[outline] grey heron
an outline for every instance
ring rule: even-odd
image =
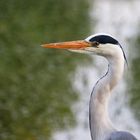
[[[108,101],[112,91],[116,85],[120,80],[122,77],[124,69],[124,65],[126,60],[125,54],[122,47],[118,41],[113,37],[111,35],[105,34],[96,34],[90,36],[84,40],[74,41],[55,43],[43,44],[42,47],[46,48],[50,48],[67,49],[74,52],[84,53],[91,54],[99,55],[106,58],[108,61],[108,69],[105,75],[98,80],[94,87],[90,97],[89,110],[89,119],[91,135],[92,140],[137,140],[137,138],[132,134],[130,132],[122,131],[117,130],[113,125],[109,117],[107,109],[108,107]]]

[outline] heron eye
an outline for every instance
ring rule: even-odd
[[[92,46],[98,47],[99,43],[100,42],[94,41],[90,43],[92,44]]]
[[[95,42],[95,45],[98,46],[99,44],[99,42]]]

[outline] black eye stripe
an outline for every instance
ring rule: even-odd
[[[88,41],[93,42],[95,41],[100,43],[101,44],[108,44],[106,43],[114,44],[118,44],[118,41],[110,36],[106,35],[98,35],[94,37],[93,37]]]
[[[110,43],[111,44],[118,45],[122,50],[124,57],[125,60],[128,66],[128,64],[127,59],[124,51],[122,47],[118,41],[112,37],[108,35],[97,35],[89,39],[89,42],[96,42],[100,44],[105,44]]]

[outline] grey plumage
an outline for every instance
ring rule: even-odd
[[[103,57],[107,59],[109,64],[107,73],[101,78],[98,81],[94,87],[93,91],[90,97],[89,112],[89,118],[90,128],[92,140],[137,140],[136,137],[129,133],[130,132],[118,131],[112,124],[110,118],[109,118],[107,109],[108,107],[108,101],[112,92],[112,91],[119,82],[122,77],[124,69],[124,62],[127,61],[126,58],[125,54],[122,47],[118,41],[111,36],[106,34],[98,34],[90,36],[84,40],[79,41],[75,41],[56,43],[44,44],[43,47],[48,48],[54,48],[67,49],[74,52],[92,54],[98,55]]]
[[[132,133],[122,131],[119,131],[115,132],[111,133],[111,134],[107,140],[137,140],[136,137],[131,134]]]
[[[112,91],[116,85],[120,80],[123,74],[124,68],[124,64],[125,60],[127,62],[125,54],[122,47],[118,41],[112,37],[107,35],[104,35],[100,34],[102,35],[97,35],[89,37],[85,40],[88,42],[98,42],[95,44],[100,44],[96,47],[94,46],[88,49],[88,51],[91,51],[98,55],[105,57],[108,61],[109,62],[108,69],[107,73],[101,78],[98,81],[94,87],[93,91],[91,95],[89,107],[89,116],[90,128],[92,140],[137,140],[135,136],[128,132],[122,131],[117,131],[112,124],[108,116],[107,110],[107,106],[110,95]]]

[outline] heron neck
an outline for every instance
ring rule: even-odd
[[[108,116],[107,108],[108,106],[108,101],[111,94],[110,94],[111,92],[114,88],[121,78],[123,73],[124,65],[124,61],[121,60],[121,58],[108,58],[109,65],[108,66],[108,70],[106,74],[101,78],[99,79],[94,87],[93,91],[91,95],[90,101],[89,112],[89,119],[91,132],[92,140],[99,140],[104,138],[102,137],[105,137],[111,132],[115,130]]]
[[[113,59],[108,59],[109,65],[108,69],[108,73],[106,77],[105,78],[105,82],[107,82],[102,84],[104,84],[108,83],[108,84],[110,88],[110,90],[111,92],[118,83],[122,77],[124,69],[124,58],[113,58],[115,59],[111,58]]]

